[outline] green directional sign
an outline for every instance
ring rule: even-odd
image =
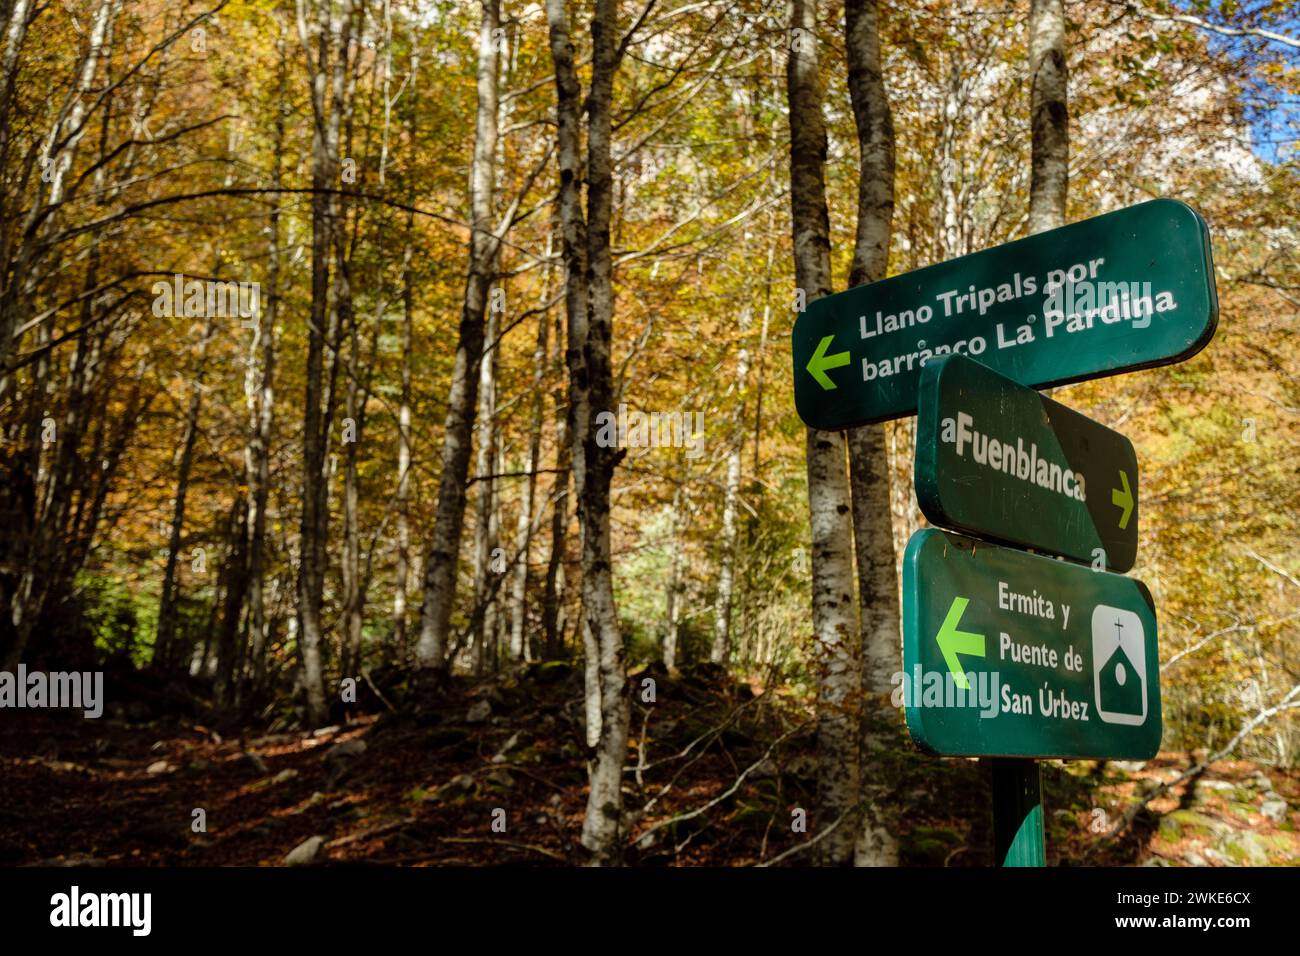
[[[915,484],[919,507],[931,523],[980,537],[1044,551],[1120,571],[1132,569],[1136,558],[1138,523],[1138,469],[1133,444],[1122,435],[964,356],[950,355],[928,362],[921,375],[916,437]]]
[[[903,704],[910,734],[925,750],[944,755],[1126,759],[1148,759],[1158,751],[1162,729],[1156,619],[1150,594],[1140,582],[1116,574],[997,546],[935,529],[923,529],[911,538],[903,561],[904,671],[895,677],[895,702]]]
[[[915,413],[921,370],[933,359],[948,354],[965,354],[1022,384],[1040,388],[1180,361],[1198,352],[1214,334],[1218,310],[1208,230],[1203,219],[1189,206],[1174,200],[1158,199],[816,300],[797,319],[791,336],[796,405],[803,422],[816,429],[835,430]]]

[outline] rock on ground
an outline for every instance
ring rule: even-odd
[[[304,866],[317,865],[327,862],[329,858],[325,846],[325,836],[316,835],[311,837],[296,847],[285,857],[284,862],[286,866]]]

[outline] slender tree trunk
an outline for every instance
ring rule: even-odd
[[[409,511],[411,455],[411,382],[412,304],[413,293],[411,277],[410,260],[412,247],[408,236],[404,252],[403,277],[403,312],[401,346],[402,356],[401,379],[401,396],[398,413],[398,477],[395,503],[396,513],[396,576],[393,606],[394,642],[398,661],[406,661],[408,652],[407,621],[407,606],[410,583],[410,538]]]
[[[616,864],[621,861],[623,768],[630,715],[622,639],[614,600],[610,546],[610,487],[617,460],[613,449],[596,442],[595,412],[612,408],[613,383],[610,349],[614,306],[610,236],[614,170],[611,151],[613,82],[618,65],[617,0],[597,0],[591,25],[593,49],[591,86],[587,100],[587,184],[585,286],[568,285],[565,300],[570,320],[568,348],[574,479],[582,541],[582,584],[584,642],[589,668],[594,657],[596,678],[588,687],[588,742],[595,744],[588,771],[590,785],[582,839],[596,865]],[[581,261],[575,254],[575,240],[582,234],[578,171],[580,90],[564,0],[547,0],[551,51],[556,73],[560,184],[559,204],[563,226],[567,283],[574,283]],[[599,728],[594,726],[593,693],[599,693]],[[573,299],[578,292],[586,292],[585,304]]]
[[[354,220],[351,238],[345,244],[341,229],[336,236],[336,300],[339,305],[341,323],[349,342],[347,369],[347,387],[344,401],[349,440],[343,448],[344,489],[343,496],[344,537],[343,550],[342,664],[346,675],[355,677],[361,668],[364,615],[369,578],[369,555],[363,559],[360,520],[361,495],[359,466],[360,446],[364,440],[371,381],[383,307],[381,303],[373,320],[369,356],[363,360],[362,341],[357,322],[352,291],[352,276],[358,226]],[[352,152],[351,135],[349,131],[348,153]],[[355,102],[349,90],[348,103]],[[351,125],[351,107],[347,118]]]
[[[765,357],[772,316],[772,289],[776,258],[775,210],[769,206],[767,221],[766,261],[764,274],[763,313],[756,356],[756,367],[754,395],[754,422],[752,448],[752,494],[756,497],[762,494],[763,486],[758,478],[762,473],[761,441],[763,430],[763,406],[765,382]],[[752,519],[747,523],[748,539],[752,545],[756,521]]]
[[[497,471],[496,382],[500,351],[496,342],[500,326],[498,310],[490,309],[486,325],[486,348],[491,350],[479,364],[478,417],[478,436],[475,473],[478,480],[474,545],[474,600],[476,608],[482,608],[473,637],[472,667],[475,674],[481,674],[489,664],[495,637],[496,617],[496,591],[489,578],[497,572],[493,553],[498,546],[496,510],[497,490],[495,475]]]
[[[542,616],[545,658],[551,660],[558,659],[562,654],[563,638],[564,564],[566,556],[568,526],[572,500],[569,494],[571,454],[571,404],[567,398],[567,392],[557,390],[555,423],[556,427],[556,453],[554,495],[551,523],[550,548],[543,593]],[[562,371],[566,348],[564,330],[557,319],[554,351]],[[570,293],[566,283],[566,303]]]
[[[337,372],[340,321],[338,303],[330,309],[331,260],[340,206],[334,193],[338,182],[341,109],[353,19],[352,2],[348,0],[335,21],[326,2],[319,5],[316,56],[310,56],[314,126],[312,153],[313,177],[311,295],[304,401],[301,548],[298,582],[300,632],[299,639],[308,722],[317,726],[326,719],[322,606],[327,564],[326,548],[329,528],[329,445],[334,407],[334,379]],[[299,0],[301,38],[310,55],[310,44]],[[326,81],[332,59],[332,96],[327,104]],[[332,352],[328,376],[325,369],[325,350]]]
[[[590,785],[582,838],[597,865],[621,862],[623,769],[631,707],[626,690],[625,652],[613,592],[610,531],[610,490],[617,459],[614,450],[596,441],[595,412],[613,408],[613,383],[611,349],[614,301],[610,234],[613,191],[612,134],[613,83],[617,67],[617,0],[597,0],[591,25],[593,48],[592,79],[588,100],[587,225],[587,333],[583,349],[584,357],[572,386],[580,395],[574,441],[579,515],[582,532],[583,611],[598,648],[601,698],[601,734],[589,772]]]
[[[13,0],[4,22],[4,50],[0,57],[0,115],[8,116],[12,101],[18,75],[19,55],[22,49],[28,26],[33,14],[33,0]],[[0,135],[0,147],[9,142],[10,129],[7,123]]]
[[[176,572],[185,519],[187,499],[195,445],[198,433],[198,421],[202,400],[203,382],[208,350],[215,326],[213,317],[209,315],[199,349],[198,363],[191,392],[182,441],[168,545],[168,554],[161,589],[156,641],[153,650],[151,662],[155,669],[169,670],[176,656],[173,646],[176,626]]]
[[[343,465],[343,536],[341,562],[342,593],[340,666],[344,675],[357,677],[362,657],[363,622],[368,578],[363,564],[360,523],[359,448],[364,438],[370,379],[374,360],[373,349],[363,368],[362,340],[358,327],[353,290],[354,259],[360,225],[354,216],[349,227],[347,197],[337,198],[339,211],[333,236],[335,262],[333,295],[338,318],[338,341],[333,358],[337,369],[343,340],[347,339],[346,388],[344,400]],[[359,57],[350,59],[345,53],[342,83],[336,71],[334,110],[339,114],[341,130],[339,156],[355,156],[354,124]],[[364,27],[364,4],[352,8],[354,20],[350,33],[361,37]],[[381,304],[371,328],[376,330],[384,312]],[[371,90],[380,58],[376,56],[372,61]],[[368,147],[370,127],[367,123],[366,143]],[[377,343],[378,333],[373,333],[372,343]],[[382,287],[376,298],[383,300]]]
[[[342,669],[345,676],[356,677],[360,666],[365,594],[362,582],[360,520],[360,498],[358,466],[358,446],[363,438],[365,397],[360,379],[361,373],[358,353],[360,341],[354,321],[351,325],[347,393],[345,399],[345,421],[351,431],[343,450],[344,465],[342,582],[343,586],[343,638]]]
[[[947,82],[944,86],[942,104],[943,117],[937,161],[937,172],[939,183],[941,223],[939,233],[940,259],[946,259],[961,255],[964,251],[964,241],[961,228],[958,194],[960,183],[960,166],[958,154],[958,122],[961,115],[961,104],[963,89],[961,49],[950,50],[950,59]]]
[[[1031,104],[1032,145],[1029,230],[1031,234],[1059,227],[1065,224],[1068,189],[1069,140],[1068,89],[1068,68],[1065,53],[1065,17],[1063,0],[1031,0],[1030,19],[1030,67],[1032,71]]]
[[[818,768],[816,821],[821,829],[843,820],[817,847],[822,863],[844,864],[853,858],[855,810],[859,797],[859,696],[861,692],[860,638],[855,605],[849,487],[846,471],[845,440],[841,434],[808,430],[806,439],[807,475],[812,541],[812,604],[817,676],[817,738]],[[787,82],[791,136],[791,200],[796,283],[809,303],[831,292],[829,224],[824,176],[827,147],[817,49],[815,0],[794,0],[787,67]]]
[[[666,625],[661,650],[663,664],[670,673],[676,672],[679,637],[682,583],[683,543],[687,521],[684,512],[686,506],[686,488],[689,477],[689,460],[685,472],[674,493],[671,522],[669,532],[669,567],[665,598],[665,613]]]
[[[542,292],[543,302],[539,316],[532,383],[532,416],[530,421],[529,442],[524,466],[525,476],[521,491],[515,535],[517,561],[514,567],[510,603],[509,652],[513,662],[531,658],[531,650],[525,634],[530,554],[537,479],[536,470],[540,467],[541,443],[545,409],[544,387],[548,354],[549,315],[545,305],[551,295],[551,279],[549,265],[545,275]],[[548,235],[547,258],[552,254],[552,240]]]
[[[473,225],[470,247],[469,267],[445,425],[438,501],[433,534],[425,559],[421,632],[416,654],[418,663],[424,668],[445,668],[450,619],[455,601],[460,547],[466,500],[466,490],[485,331],[484,322],[490,287],[496,272],[496,257],[499,245],[492,231],[494,170],[498,124],[498,52],[499,0],[483,0],[478,49],[476,134],[470,177],[470,202]]]
[[[892,529],[889,458],[884,425],[869,425],[848,431],[863,668],[862,780],[865,815],[855,855],[858,865],[897,866],[898,850],[894,817],[884,802],[890,786],[888,754],[882,752],[891,740],[889,723],[896,722],[896,713],[890,705],[891,676],[901,668],[900,614]],[[881,64],[877,0],[848,0],[846,7],[846,47],[849,89],[855,116],[859,149],[858,213],[854,252],[848,285],[852,287],[886,277],[894,202],[895,157],[893,121]]]
[[[333,234],[335,263],[333,296],[338,319],[338,344],[335,348],[334,362],[337,369],[343,338],[347,339],[346,390],[344,399],[343,460],[343,536],[341,561],[342,603],[340,619],[342,626],[340,662],[343,673],[355,678],[361,662],[364,608],[366,599],[366,577],[363,567],[360,526],[359,447],[364,438],[370,374],[373,367],[373,351],[364,368],[353,291],[353,267],[359,224],[354,217],[349,230],[347,200],[339,196],[339,213]],[[353,156],[357,69],[347,70],[345,86],[336,82],[334,108],[339,114],[343,132],[339,155]],[[357,9],[354,33],[360,34],[364,12]],[[372,325],[376,330],[383,312],[382,304]]]
[[[244,494],[236,496],[227,519],[227,550],[224,568],[225,589],[221,607],[214,688],[214,699],[218,709],[228,708],[233,702],[237,677],[242,664],[242,654],[240,625],[248,581],[247,543],[248,539],[248,500]]]
[[[410,581],[410,543],[409,510],[411,455],[411,392],[414,295],[412,264],[414,212],[410,211],[407,216],[403,246],[402,275],[401,394],[398,415],[398,467],[396,501],[396,537],[397,541],[396,574],[393,609],[394,641],[398,661],[406,662],[408,653],[407,620],[407,606]],[[416,140],[414,122],[418,107],[417,90],[419,56],[413,54],[411,64],[411,102],[408,113],[407,134],[413,148]],[[412,179],[407,201],[414,205],[414,183]]]
[[[718,589],[714,612],[714,633],[710,656],[712,663],[726,664],[730,652],[732,611],[737,535],[737,518],[745,434],[745,390],[750,361],[748,342],[752,320],[752,308],[747,304],[741,311],[740,324],[741,345],[738,351],[736,378],[737,405],[730,448],[728,452],[723,504]]]
[[[280,197],[276,192],[269,217],[269,241],[265,308],[255,324],[249,355],[249,372],[245,387],[249,390],[250,435],[245,454],[245,473],[249,489],[248,546],[248,623],[250,646],[246,681],[255,692],[264,681],[267,640],[264,583],[266,520],[270,486],[269,475],[270,445],[274,414],[275,326],[278,317],[280,273]],[[287,53],[282,35],[277,42],[280,59],[275,115],[271,183],[272,189],[278,190],[282,182],[282,153],[285,129],[283,105],[287,80]],[[257,359],[259,346],[261,351],[260,366]]]
[[[586,381],[583,369],[588,324],[587,257],[587,224],[582,210],[581,93],[565,0],[546,0],[550,48],[555,71],[557,134],[557,161],[559,173],[558,212],[561,222],[562,256],[565,272],[565,363],[568,370],[569,385],[557,471],[557,495],[552,526],[552,547],[544,604],[544,624],[549,658],[558,656],[563,632],[560,624],[566,536],[571,505],[567,492],[571,473],[576,497],[580,497],[582,469],[579,404],[586,397],[574,389],[575,380]]]

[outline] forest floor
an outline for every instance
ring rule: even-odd
[[[368,694],[333,726],[305,734],[269,724],[253,731],[158,711],[147,704],[114,708],[96,721],[71,712],[0,712],[0,865],[279,865],[290,855],[317,863],[428,865],[573,864],[584,861],[580,837],[585,793],[581,672],[564,663],[546,663],[488,681],[454,680],[423,696],[436,704],[391,710],[404,688]],[[809,810],[806,833],[792,831],[797,809],[814,806],[813,733],[807,710],[785,686],[766,691],[703,666],[675,676],[651,667],[635,677],[654,677],[656,702],[634,704],[625,801],[632,814],[627,859],[634,865],[740,865],[807,862],[809,853],[791,851],[826,824]],[[1118,840],[1096,849],[1097,836],[1143,794],[1183,773],[1193,755],[1163,753],[1147,763],[1043,762],[1049,863],[1067,865],[1294,865],[1300,861],[1300,774],[1233,760],[1221,762],[1147,806]],[[903,865],[985,866],[991,861],[988,776],[978,761],[925,757],[903,740],[894,759]]]

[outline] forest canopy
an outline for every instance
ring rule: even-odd
[[[906,748],[887,677],[900,669],[897,564],[922,520],[912,486],[915,420],[907,417],[819,444],[794,411],[789,334],[808,300],[1161,196],[1186,201],[1208,222],[1220,313],[1214,342],[1188,362],[1056,389],[1052,397],[1130,437],[1142,469],[1138,565],[1158,607],[1165,751],[1221,752],[1292,768],[1299,748],[1300,355],[1294,342],[1300,290],[1295,214],[1300,205],[1300,10],[1289,0],[1239,2],[731,0],[86,0],[72,4],[7,0],[0,52],[0,658],[4,668],[101,669],[151,676],[228,718],[314,727],[338,722],[341,680],[363,681],[397,705],[546,662],[574,662],[589,789],[583,845],[603,861],[635,825],[619,819],[629,743],[642,733],[638,675],[708,667],[802,711],[816,726],[817,790],[833,807],[873,803],[870,711],[892,726],[889,748]],[[819,844],[828,861],[862,853],[871,822]],[[840,540],[839,578],[822,542]]]

